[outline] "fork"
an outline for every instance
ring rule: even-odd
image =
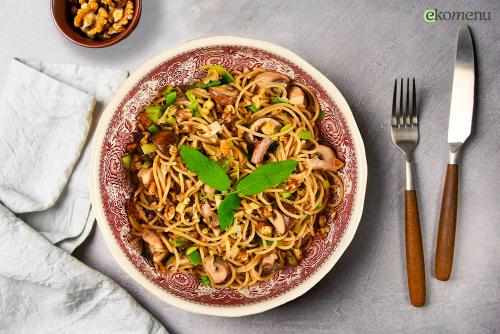
[[[394,143],[403,153],[405,157],[406,163],[405,206],[405,230],[407,271],[409,295],[412,305],[417,306],[424,306],[426,294],[424,261],[422,242],[416,193],[413,181],[412,168],[412,154],[418,143],[419,138],[418,117],[416,102],[415,78],[412,81],[411,94],[410,91],[410,79],[406,78],[406,94],[404,94],[404,81],[402,77],[400,81],[399,104],[398,109],[398,79],[395,80],[394,88],[391,123],[391,136]]]

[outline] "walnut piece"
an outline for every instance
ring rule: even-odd
[[[108,39],[115,35],[124,31],[132,18],[134,13],[134,4],[133,0],[69,0],[71,8],[71,12],[75,15],[74,20],[74,26],[81,29],[88,37],[93,38]]]

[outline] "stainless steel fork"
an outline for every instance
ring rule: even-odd
[[[410,78],[406,79],[406,95],[405,92],[404,81],[401,77],[400,83],[399,98],[398,100],[398,79],[395,80],[394,88],[391,123],[391,134],[394,144],[403,152],[406,162],[405,212],[405,228],[406,250],[407,271],[409,295],[411,303],[415,306],[421,306],[425,304],[426,289],[425,284],[425,273],[423,251],[418,209],[415,187],[414,186],[412,168],[412,154],[419,141],[418,118],[416,99],[415,79],[413,78],[411,88],[410,85]]]

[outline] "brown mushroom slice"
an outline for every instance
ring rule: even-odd
[[[227,85],[221,85],[223,86],[215,87],[209,87],[209,93],[213,99],[217,104],[222,106],[224,107],[227,105],[232,105],[235,101],[238,95],[238,90],[231,86]]]
[[[273,253],[274,254],[270,254],[264,257],[261,263],[262,273],[262,274],[267,275],[271,273],[275,270],[277,255]]]
[[[277,128],[281,126],[280,122],[272,118],[266,117],[255,120],[251,125],[249,129],[255,132],[260,132],[261,128],[265,125],[270,123],[275,127],[273,128]],[[246,137],[247,141],[253,144],[257,144],[259,140],[259,139],[255,138],[252,133],[246,132]]]
[[[148,229],[144,229],[141,235],[144,241],[146,242],[152,247],[153,251],[155,251],[164,252],[166,248],[165,247],[165,246],[158,235]]]
[[[204,268],[211,280],[216,284],[223,282],[227,278],[228,274],[228,269],[224,262],[220,260],[216,259],[211,255],[204,257],[202,263]]]
[[[138,125],[142,126],[143,129],[147,129],[152,125],[154,124],[149,118],[146,112],[147,111],[140,111],[142,112],[138,113],[136,117]]]
[[[274,141],[268,138],[264,138],[256,145],[252,154],[251,161],[253,164],[257,164],[262,162],[269,148],[274,142]]]
[[[142,182],[145,187],[148,187],[153,181],[154,183],[153,168],[151,167],[149,168],[143,168],[140,170],[139,171],[137,175],[138,177]]]
[[[316,95],[306,86],[294,80],[291,80],[289,84],[290,90],[292,86],[293,87],[298,87],[304,92],[305,92],[308,98],[308,101],[304,101],[306,102],[305,106],[308,108],[311,107],[315,109],[313,110],[315,113],[319,113],[320,109],[320,105]]]
[[[255,76],[254,80],[259,88],[265,87],[266,86],[272,83],[283,83],[287,84],[290,80],[286,75],[276,72],[272,71],[267,71],[265,72],[259,73],[259,74]]]
[[[167,129],[162,129],[151,136],[151,140],[158,148],[163,154],[168,154],[170,145],[174,145],[178,142],[178,138],[174,131]]]
[[[280,236],[284,234],[285,232],[286,227],[284,219],[282,214],[276,209],[274,210],[273,211],[273,216],[269,218],[270,223],[271,222],[275,229],[276,233]]]
[[[305,107],[306,105],[306,98],[304,93],[302,89],[297,86],[290,86],[288,89],[288,93],[287,98],[288,96],[288,102],[292,104],[301,106]]]
[[[318,145],[318,151],[320,158],[311,159],[310,163],[312,170],[325,170],[335,172],[344,165],[339,159],[337,159],[335,154],[331,148],[327,146],[323,145]]]

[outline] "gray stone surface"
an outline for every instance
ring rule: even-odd
[[[229,34],[268,40],[293,50],[321,71],[336,84],[350,105],[365,141],[369,170],[364,214],[356,236],[351,245],[335,267],[316,287],[298,299],[278,308],[259,315],[230,319],[192,314],[167,305],[140,287],[122,271],[111,257],[97,228],[76,254],[82,261],[111,277],[131,293],[173,333],[255,333],[410,332],[491,333],[500,331],[500,218],[499,214],[500,120],[499,99],[500,55],[500,4],[495,1],[414,2],[370,1],[299,1],[145,0],[141,21],[135,32],[119,45],[99,50],[84,49],[68,42],[57,31],[50,16],[49,1],[27,1],[3,0],[0,12],[0,90],[2,86],[10,58],[15,57],[133,69],[149,58],[184,41],[203,36]],[[453,275],[449,283],[438,282],[432,275],[437,224],[446,158],[446,130],[450,98],[457,22],[426,23],[423,19],[423,10],[436,7],[442,10],[472,10],[491,11],[491,21],[470,23],[475,42],[478,62],[478,87],[476,133],[465,148],[460,187],[459,215]],[[421,108],[421,140],[416,152],[416,180],[424,242],[428,292],[426,307],[416,309],[409,304],[405,277],[403,203],[404,172],[403,157],[390,143],[389,120],[392,84],[395,76],[415,76]]]

